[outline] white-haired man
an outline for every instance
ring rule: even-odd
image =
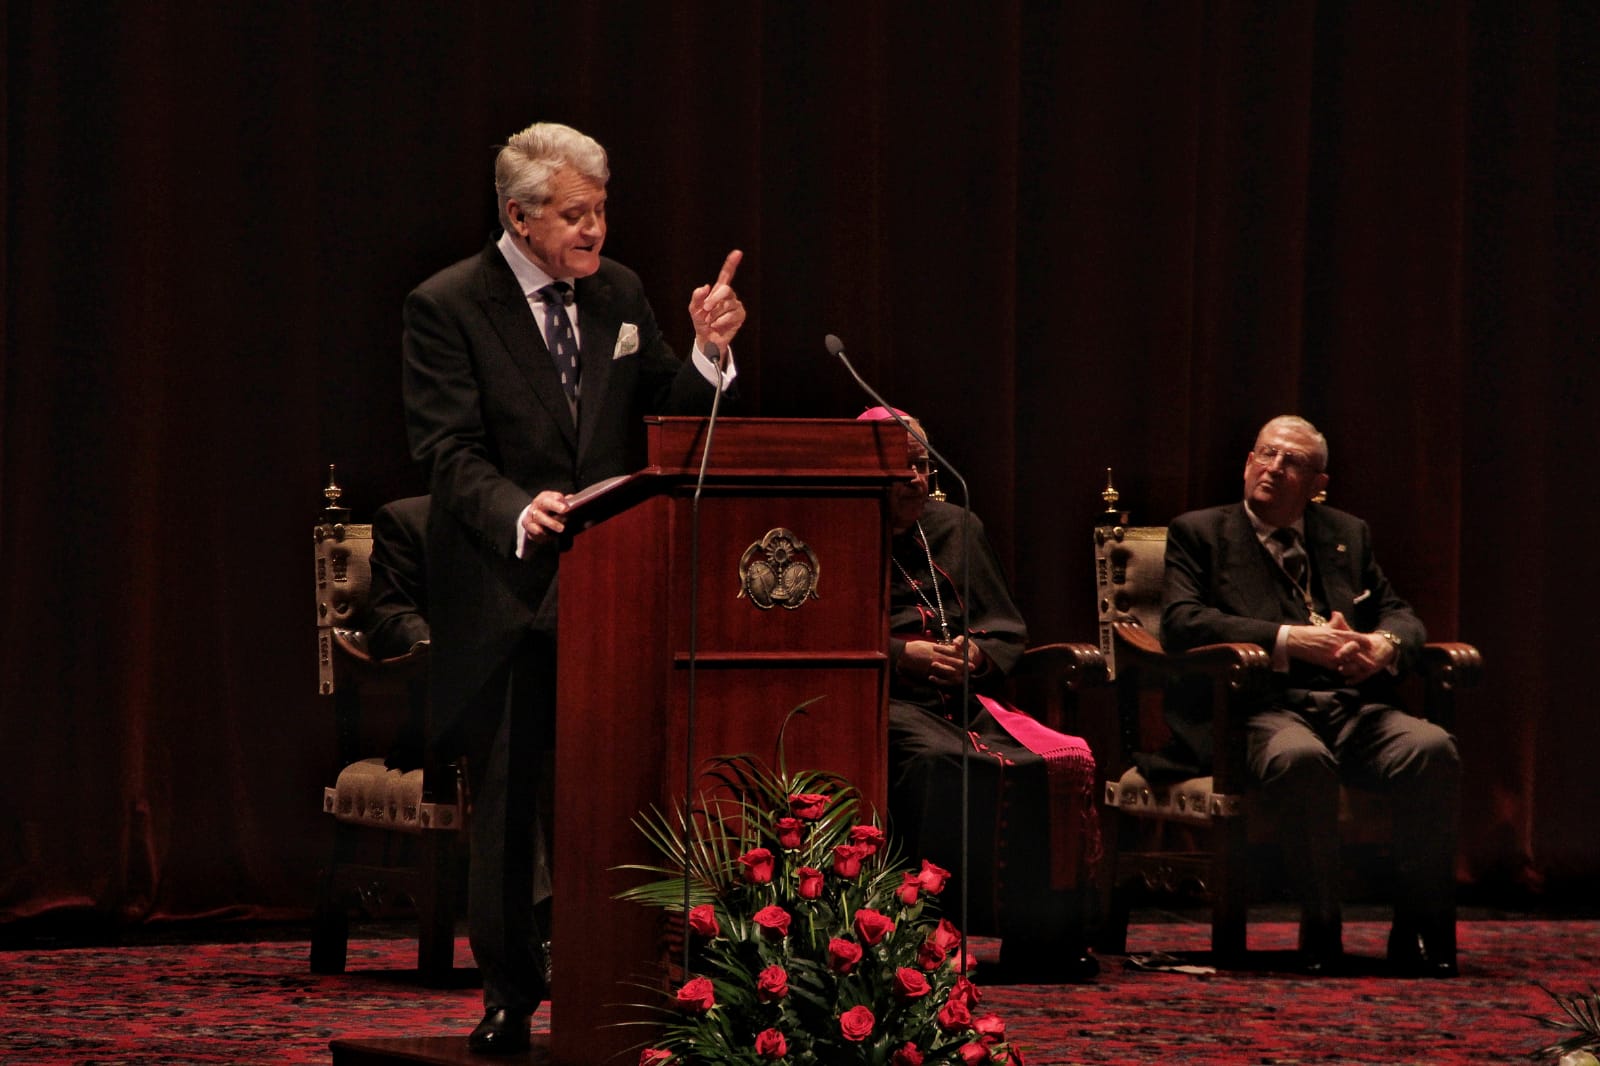
[[[1270,652],[1278,681],[1247,724],[1247,764],[1279,817],[1288,870],[1302,903],[1301,964],[1311,974],[1337,967],[1341,953],[1337,826],[1338,786],[1343,781],[1390,795],[1393,807],[1396,896],[1388,956],[1399,973],[1449,977],[1456,972],[1453,875],[1461,768],[1455,742],[1445,730],[1394,707],[1394,682],[1415,659],[1425,637],[1424,625],[1394,590],[1374,557],[1368,525],[1350,514],[1312,501],[1328,486],[1326,440],[1308,421],[1282,415],[1263,426],[1244,462],[1244,502],[1187,513],[1171,522],[1167,542],[1162,640],[1171,651],[1224,642],[1257,643]],[[1210,763],[1209,732],[1200,722],[1175,722],[1174,734],[1197,766]]]
[[[603,255],[609,161],[594,139],[563,125],[542,122],[511,136],[494,164],[501,233],[484,250],[428,279],[408,296],[404,309],[404,390],[410,450],[425,472],[432,501],[427,536],[433,644],[431,686],[436,751],[467,754],[474,800],[469,878],[469,932],[484,986],[485,1017],[468,1039],[474,1052],[515,1053],[529,1046],[530,1017],[547,995],[542,927],[533,900],[548,898],[547,855],[553,743],[557,543],[570,493],[643,464],[643,415],[709,411],[721,363],[725,387],[734,376],[729,347],[746,314],[731,284],[742,253],[729,253],[715,282],[693,291],[688,308],[695,336],[693,357],[680,363],[661,333],[637,274]]]

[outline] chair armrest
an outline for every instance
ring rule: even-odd
[[[1482,659],[1476,648],[1466,643],[1440,642],[1424,645],[1412,682],[1413,686],[1421,688],[1422,716],[1448,729],[1454,729],[1457,714],[1457,695],[1478,687],[1482,679]]]
[[[1152,634],[1137,623],[1119,622],[1112,624],[1113,637],[1119,641],[1118,659],[1136,669],[1153,670],[1167,678],[1200,673],[1223,680],[1234,690],[1243,691],[1260,684],[1270,675],[1270,655],[1258,645],[1247,643],[1233,643],[1206,645],[1175,654],[1166,652]]]
[[[1436,642],[1427,644],[1422,648],[1419,669],[1428,685],[1450,689],[1475,689],[1482,681],[1482,656],[1473,645],[1455,642]]]
[[[1133,679],[1132,688],[1158,686],[1168,689],[1185,689],[1187,699],[1205,701],[1211,727],[1213,754],[1212,773],[1217,794],[1241,794],[1246,786],[1244,725],[1255,696],[1271,685],[1271,657],[1261,646],[1249,643],[1211,644],[1169,655],[1150,632],[1134,622],[1118,622],[1111,625],[1120,679],[1126,675]],[[1126,692],[1119,695],[1125,750],[1141,749],[1138,699]],[[1203,685],[1203,694],[1195,689]]]
[[[1057,681],[1076,692],[1086,685],[1104,683],[1107,679],[1107,668],[1105,660],[1098,647],[1091,644],[1061,642],[1028,647],[1012,676],[1017,677],[1041,677]]]
[[[1107,666],[1099,647],[1086,643],[1053,643],[1028,648],[1006,682],[1011,701],[1047,726],[1057,731],[1081,736],[1086,733],[1082,720],[1084,708],[1080,696],[1084,690],[1103,686],[1108,678]]]

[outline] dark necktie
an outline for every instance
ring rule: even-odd
[[[1270,537],[1280,545],[1278,555],[1282,567],[1304,596],[1306,592],[1308,558],[1305,551],[1300,545],[1296,530],[1291,527],[1282,527],[1275,530]]]
[[[579,352],[567,307],[573,301],[573,289],[568,283],[557,281],[538,289],[545,318],[544,333],[568,401],[575,411],[580,392],[579,373]]]

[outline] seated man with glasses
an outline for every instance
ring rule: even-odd
[[[1248,723],[1247,763],[1277,819],[1290,877],[1302,903],[1301,966],[1311,974],[1336,968],[1341,954],[1337,813],[1340,782],[1384,793],[1393,800],[1396,899],[1388,956],[1397,973],[1442,977],[1456,974],[1453,881],[1461,765],[1454,740],[1445,730],[1393,706],[1396,680],[1414,662],[1425,639],[1424,625],[1394,590],[1374,557],[1370,532],[1363,520],[1314,501],[1328,485],[1326,440],[1307,420],[1283,415],[1263,425],[1243,467],[1244,501],[1183,514],[1170,524],[1166,552],[1162,638],[1169,652],[1228,642],[1256,643],[1270,653],[1277,681]],[[1208,723],[1174,723],[1173,761],[1194,769],[1210,765]]]

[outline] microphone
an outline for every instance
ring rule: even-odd
[[[825,336],[825,347],[829,354],[839,359],[859,387],[880,406],[887,410],[894,421],[921,444],[957,481],[962,494],[963,522],[961,529],[961,630],[965,667],[962,672],[962,719],[964,733],[971,734],[971,699],[970,659],[966,650],[970,643],[970,596],[971,546],[968,532],[971,526],[970,496],[966,481],[957,468],[935,449],[925,436],[920,432],[864,380],[849,361],[840,338],[830,333]],[[968,885],[970,818],[970,745],[963,743],[961,759],[961,799],[960,858],[961,910],[960,916],[961,944],[960,962],[961,972],[966,973],[968,910]],[[938,578],[935,572],[930,579],[937,582]]]
[[[685,769],[683,801],[685,845],[694,848],[694,822],[686,813],[692,810],[696,768],[694,739],[696,730],[700,552],[701,528],[700,504],[724,387],[722,352],[713,344],[708,353],[716,372],[715,391],[706,424],[704,444],[690,505],[689,569],[690,573],[686,719],[684,747]],[[682,904],[685,923],[682,964],[685,975],[692,973],[691,939],[687,934],[687,918],[692,905],[692,883],[690,865],[684,862]]]
[[[932,446],[928,439],[901,416],[897,409],[876,392],[858,373],[846,355],[842,341],[834,333],[825,336],[825,346],[829,354],[839,359],[856,383],[876,404],[885,408],[896,423],[926,448],[930,454],[953,476],[961,487],[965,512],[970,515],[970,506],[966,481],[956,467]]]

